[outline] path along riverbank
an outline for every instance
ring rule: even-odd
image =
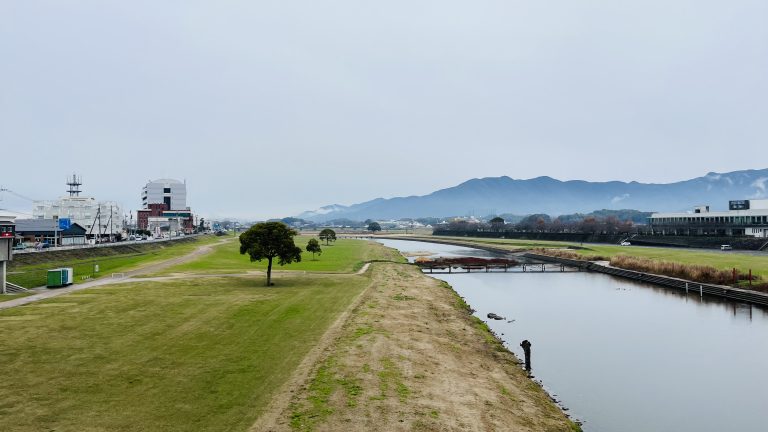
[[[263,418],[273,419],[266,424],[262,421],[252,430],[271,431],[307,430],[430,431],[570,431],[579,430],[553,402],[543,389],[528,377],[516,358],[492,335],[485,324],[472,316],[466,304],[447,284],[424,275],[415,266],[393,263],[372,263],[370,272],[371,284],[361,296],[333,341],[305,381],[295,382],[290,403],[274,407]]]

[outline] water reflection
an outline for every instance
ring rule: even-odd
[[[526,339],[532,342],[533,372],[549,392],[568,406],[575,417],[585,421],[585,430],[602,432],[689,431],[763,431],[768,423],[768,377],[764,365],[768,357],[768,309],[706,296],[702,298],[695,289],[688,293],[595,273],[472,273],[435,276],[450,283],[505,342],[508,348],[523,359],[520,342]],[[425,243],[382,241],[386,245],[403,250],[427,250],[443,253],[463,253],[463,248]],[[492,312],[507,317],[504,321],[488,320],[485,315]]]

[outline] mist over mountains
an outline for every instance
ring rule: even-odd
[[[591,182],[578,180],[562,181],[546,176],[523,180],[504,176],[469,180],[456,186],[436,191],[428,195],[377,199],[348,206],[335,204],[302,213],[296,217],[317,222],[341,218],[356,220],[375,219],[392,219],[426,217],[442,217],[473,214],[478,216],[507,213],[522,215],[534,213],[557,215],[579,212],[588,212],[598,209],[632,209],[644,211],[686,211],[697,205],[710,205],[712,210],[727,210],[729,200],[768,198],[768,169],[716,173],[712,172],[704,176],[673,183],[661,184],[613,181],[607,182]]]

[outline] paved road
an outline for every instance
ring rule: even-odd
[[[85,289],[116,283],[125,282],[127,279],[141,275],[155,273],[170,267],[197,259],[199,257],[212,251],[213,245],[204,245],[185,255],[160,262],[150,264],[122,273],[122,277],[116,278],[112,278],[106,277],[88,282],[57,289],[40,289],[37,294],[3,302],[0,302],[0,310],[11,308],[54,297]]]

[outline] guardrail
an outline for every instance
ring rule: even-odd
[[[530,253],[525,253],[524,257],[541,261],[556,262],[588,270],[625,278],[649,283],[686,292],[698,292],[701,296],[705,294],[747,303],[768,306],[768,294],[720,285],[706,284],[675,278],[606,266],[592,262],[554,257]]]
[[[188,235],[168,238],[142,240],[124,241],[108,243],[92,244],[51,247],[36,250],[34,247],[29,247],[23,250],[14,250],[13,253],[15,255],[50,252],[57,251],[73,250],[108,247],[113,247],[129,245],[138,245],[142,244],[164,242],[182,240],[199,236],[204,234],[192,234]]]

